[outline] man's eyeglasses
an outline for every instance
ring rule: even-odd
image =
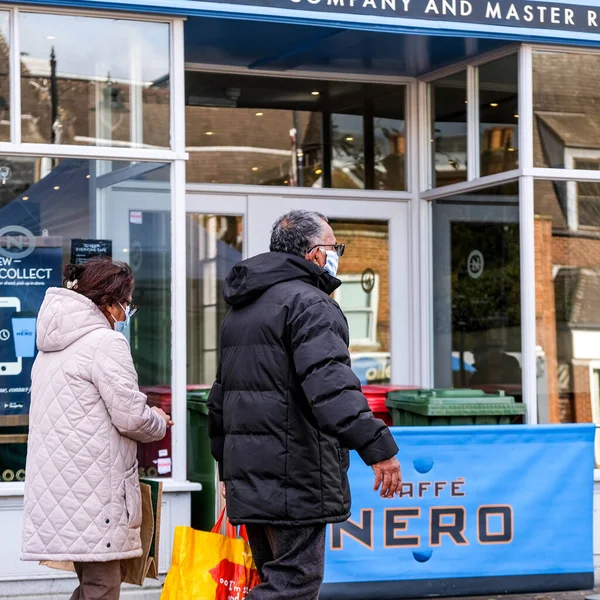
[[[318,244],[309,249],[309,253],[313,251],[314,249],[319,248],[333,248],[339,257],[343,257],[345,250],[345,244]]]

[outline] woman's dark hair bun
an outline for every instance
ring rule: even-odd
[[[86,263],[78,265],[72,264],[66,265],[63,270],[64,282],[65,287],[87,297],[99,307],[104,307],[116,303],[129,302],[135,283],[134,275],[131,268],[127,263],[99,257],[90,259]]]
[[[79,278],[83,273],[85,269],[85,266],[81,264],[75,265],[77,264],[69,264],[64,267],[63,271],[64,283],[71,281],[71,282]]]

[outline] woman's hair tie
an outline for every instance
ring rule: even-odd
[[[67,289],[72,290],[76,290],[78,286],[78,280],[76,279],[72,281],[67,281],[66,285]]]

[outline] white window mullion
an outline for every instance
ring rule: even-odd
[[[518,79],[519,83],[518,91],[519,109],[519,167],[525,171],[534,167],[533,130],[534,126],[533,103],[533,55],[531,46],[523,45],[520,50],[519,55]]]
[[[526,419],[527,424],[538,424],[537,380],[536,296],[535,291],[536,274],[535,255],[535,231],[534,222],[535,214],[534,181],[533,177],[521,177],[519,184],[520,269],[521,275],[521,328],[523,400],[527,408]],[[533,84],[532,46],[523,45],[519,53],[519,157],[521,169],[525,172],[533,168],[534,161],[533,138]]]
[[[187,348],[186,339],[187,317],[187,301],[186,286],[187,282],[186,245],[186,163],[180,158],[172,163],[171,174],[171,210],[172,214],[171,227],[171,259],[172,289],[178,292],[171,294],[172,341],[172,404],[173,420],[180,425],[172,429],[173,467],[173,479],[181,481],[187,480],[187,405],[186,401],[187,371]],[[171,27],[170,72],[171,86],[171,147],[179,157],[185,154],[185,100],[184,77],[184,43],[183,20],[175,20]]]
[[[20,144],[22,139],[21,132],[21,68],[20,47],[19,24],[19,9],[15,8],[11,10],[10,20],[9,53],[10,60],[9,71],[10,105],[10,139],[13,144]]]
[[[469,66],[467,70],[467,172],[468,180],[471,181],[478,178],[480,174],[480,147],[479,124],[479,84],[478,79],[479,71],[477,67]]]

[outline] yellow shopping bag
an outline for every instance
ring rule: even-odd
[[[240,535],[242,539],[238,538],[236,529],[228,524],[226,536],[219,534],[224,517],[224,509],[211,533],[200,531],[187,527],[176,527],[175,534],[172,561],[163,589],[161,600],[244,600],[251,589],[261,582],[251,554],[244,528],[240,527]]]

